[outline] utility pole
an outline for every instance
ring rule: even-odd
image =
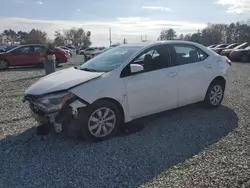
[[[111,28],[109,28],[109,35],[110,47],[112,45],[111,32]]]
[[[144,35],[145,38],[143,40],[143,35],[141,35],[141,42],[146,42],[147,40],[147,35]]]

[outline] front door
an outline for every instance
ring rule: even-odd
[[[32,64],[33,60],[32,55],[34,54],[33,49],[33,47],[31,46],[24,46],[19,48],[18,48],[10,52],[9,51],[8,58],[9,62],[12,62],[9,64],[16,66],[28,65]]]
[[[207,54],[200,49],[195,46],[191,45],[183,44],[173,44],[171,49],[172,51],[172,60],[177,62],[179,71],[179,95],[178,99],[179,103],[179,106],[182,106],[200,101],[204,99],[205,95],[213,77],[213,69],[214,63],[212,63]]]
[[[159,45],[149,49],[144,52],[137,57],[132,63],[136,64],[140,64],[144,66],[144,71],[134,75],[128,73],[124,80],[126,86],[129,111],[131,118],[136,118],[148,115],[166,110],[177,107],[178,87],[178,68],[169,66],[170,57],[169,54],[168,46],[164,45]]]

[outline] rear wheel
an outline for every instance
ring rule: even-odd
[[[223,99],[224,95],[224,89],[225,87],[223,83],[219,81],[213,81],[215,82],[211,83],[207,91],[206,96],[204,100],[204,103],[206,107],[210,108],[214,108],[218,107],[221,103]]]
[[[0,70],[5,70],[9,68],[9,64],[8,61],[4,60],[0,60]]]
[[[120,112],[118,107],[113,103],[107,100],[101,100],[94,103],[86,109],[81,109],[83,110],[79,112],[78,117],[78,123],[82,128],[82,134],[86,140],[95,141],[101,141],[106,140],[110,138],[116,134],[121,124],[122,120],[121,112]]]
[[[243,54],[240,59],[241,59],[241,62],[248,62],[248,60],[249,60],[247,55],[245,54]]]

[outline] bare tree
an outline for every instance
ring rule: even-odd
[[[46,43],[48,39],[47,37],[47,33],[44,31],[32,29],[29,33],[27,37],[26,43],[33,44],[42,44]]]
[[[91,34],[91,32],[89,31],[85,32],[82,28],[72,28],[68,30],[66,30],[64,31],[64,35],[65,39],[71,41],[72,44],[77,47],[81,46],[87,48],[85,47],[89,47],[92,44],[90,40]]]
[[[55,31],[55,36],[54,43],[57,47],[58,46],[64,45],[65,41],[66,40],[64,35],[59,31]]]

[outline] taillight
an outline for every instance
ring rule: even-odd
[[[226,62],[227,64],[231,66],[232,64],[231,60],[227,59]]]

